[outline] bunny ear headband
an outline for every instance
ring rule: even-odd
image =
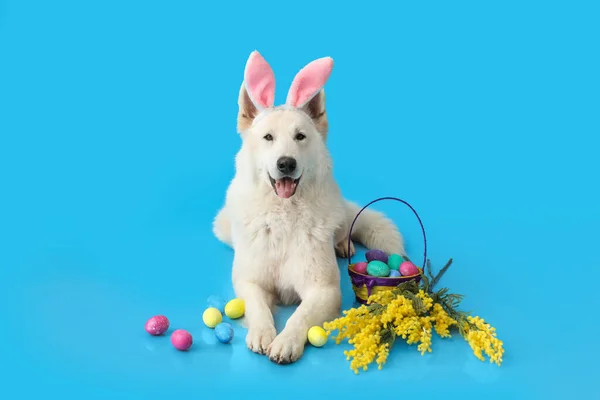
[[[329,57],[325,57],[313,61],[308,64],[297,73],[291,85],[287,95],[286,105],[295,108],[300,108],[307,104],[314,96],[316,96],[326,83],[332,71],[333,65],[333,59]],[[267,61],[262,57],[258,51],[254,51],[250,55],[247,61],[244,73],[244,82],[246,90],[252,102],[259,111],[272,107],[274,103],[275,87],[275,79],[273,71]]]

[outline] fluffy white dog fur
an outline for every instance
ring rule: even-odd
[[[341,304],[340,273],[336,256],[347,257],[347,242],[350,225],[359,210],[356,205],[345,200],[332,175],[332,162],[326,144],[328,127],[324,92],[322,88],[300,107],[282,106],[262,108],[256,104],[246,85],[242,84],[239,96],[238,130],[243,141],[235,160],[236,173],[226,193],[225,205],[215,217],[214,232],[218,239],[234,248],[232,279],[236,295],[245,301],[246,309],[245,317],[248,328],[246,343],[252,351],[267,355],[272,361],[283,364],[296,361],[303,354],[308,328],[338,317]],[[390,253],[404,254],[402,237],[392,222],[378,212],[365,210],[355,224],[351,239],[369,248],[378,248]],[[295,158],[297,166],[290,178],[295,180],[294,193],[286,199],[278,195],[275,183],[284,178],[277,164],[282,157]],[[277,303],[282,304],[299,304],[281,332],[277,335],[272,312]],[[254,51],[251,57],[260,55]]]

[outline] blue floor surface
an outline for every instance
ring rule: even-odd
[[[250,398],[316,399],[336,395],[345,399],[430,398],[542,399],[599,398],[598,295],[594,292],[598,277],[600,107],[598,6],[591,2],[398,2],[297,2],[105,1],[101,2],[0,0],[0,295],[3,327],[0,337],[0,385],[3,399],[103,399]],[[211,331],[202,325],[201,317],[208,295],[233,296],[230,278],[232,252],[211,234],[211,221],[223,201],[240,140],[235,131],[238,93],[247,56],[257,48],[273,66],[277,81],[276,103],[282,103],[294,74],[309,61],[330,54],[336,65],[326,88],[330,123],[329,145],[335,164],[335,174],[346,197],[362,204],[381,196],[398,196],[412,203],[424,220],[432,263],[438,269],[452,256],[454,264],[441,283],[466,296],[463,307],[493,323],[506,348],[502,367],[477,360],[463,339],[433,340],[433,353],[421,356],[414,347],[395,346],[384,369],[353,375],[343,354],[344,346],[308,347],[299,363],[280,367],[244,347],[245,328],[234,322],[236,336],[230,346],[217,343]],[[165,313],[175,328],[189,329],[195,341],[190,353],[177,352],[166,337],[151,337],[142,330],[147,317]],[[423,250],[418,223],[407,207],[394,203],[381,203],[374,208],[385,212],[402,228],[411,258],[418,259]],[[354,306],[348,275],[343,275],[344,308]],[[292,309],[284,309],[276,317],[280,328]]]

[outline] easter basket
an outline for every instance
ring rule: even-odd
[[[381,291],[392,290],[401,283],[413,280],[417,283],[419,283],[427,261],[427,243],[425,231],[421,219],[414,208],[407,202],[398,198],[392,197],[384,197],[372,201],[363,207],[356,215],[351,225],[348,237],[348,273],[352,283],[352,287],[357,301],[362,304],[366,304],[367,300],[370,295]],[[351,237],[355,222],[363,211],[372,204],[384,200],[394,200],[402,203],[408,206],[414,213],[421,227],[424,243],[423,267],[417,267],[418,273],[412,275],[408,275],[395,277],[376,277],[360,273],[354,270],[350,251],[351,247]],[[410,261],[406,256],[402,256],[404,260]]]

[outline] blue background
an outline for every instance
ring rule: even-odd
[[[0,7],[0,289],[3,328],[0,343],[2,394],[14,399],[57,395],[61,398],[163,398],[214,396],[231,399],[249,395],[295,399],[335,394],[348,398],[459,396],[463,398],[565,398],[576,390],[598,399],[598,300],[593,291],[598,277],[599,167],[599,9],[591,2],[396,2],[323,2],[81,1],[1,0]],[[434,340],[434,352],[423,357],[412,347],[396,345],[385,368],[354,376],[342,352],[344,346],[309,347],[298,364],[281,367],[245,349],[243,327],[235,322],[236,336],[231,346],[219,344],[200,318],[209,294],[231,297],[230,268],[233,253],[211,234],[211,221],[223,201],[240,141],[235,131],[238,93],[247,56],[257,48],[273,66],[277,81],[276,103],[282,103],[295,72],[314,58],[331,55],[336,64],[327,88],[331,148],[337,178],[346,197],[362,204],[380,196],[398,196],[410,202],[422,216],[428,235],[431,260],[437,269],[453,256],[455,263],[441,283],[466,296],[464,307],[492,322],[506,346],[505,361],[501,368],[477,360],[463,339]],[[192,352],[182,354],[171,347],[168,337],[152,338],[142,330],[147,317],[162,313],[169,317],[173,328],[187,328],[196,338]],[[417,260],[423,249],[417,220],[404,205],[381,203],[376,208],[389,214],[405,234],[409,254]],[[348,279],[343,274],[344,308],[354,305]],[[278,314],[279,327],[291,310]]]

